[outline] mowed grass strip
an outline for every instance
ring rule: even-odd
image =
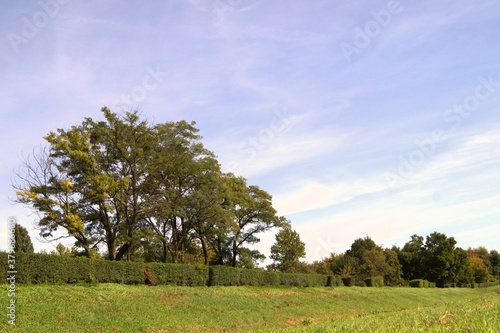
[[[471,289],[362,288],[219,287],[134,286],[114,284],[100,284],[96,286],[74,285],[18,285],[16,295],[16,326],[9,325],[5,314],[0,325],[0,332],[147,332],[151,333],[176,332],[402,332],[500,332],[500,292],[499,288]]]

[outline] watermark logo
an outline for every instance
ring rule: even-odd
[[[260,129],[256,135],[247,137],[245,141],[238,146],[238,151],[240,156],[244,156],[244,161],[239,163],[234,161],[228,163],[228,169],[237,174],[241,173],[244,166],[256,158],[258,154],[266,149],[274,140],[278,135],[287,129],[290,123],[287,108],[282,108],[281,110],[273,111],[273,116],[266,127]]]
[[[236,11],[242,7],[244,0],[215,0],[212,4],[212,12],[214,15],[214,23],[220,24],[224,21],[227,14],[232,13]]]
[[[126,110],[131,110],[139,103],[143,101],[148,97],[149,93],[157,88],[164,81],[167,76],[167,73],[162,71],[157,65],[154,69],[148,66],[146,69],[147,74],[143,76],[141,83],[133,87],[128,94],[122,94],[119,99],[115,104],[116,107]]]
[[[385,173],[385,178],[389,186],[393,189],[406,184],[415,173],[419,167],[423,166],[428,159],[435,153],[439,145],[445,142],[449,137],[446,131],[441,128],[434,129],[429,137],[423,140],[415,140],[416,147],[407,156],[399,156],[400,162],[396,172],[389,172]],[[464,120],[469,118],[473,112],[477,111],[483,101],[487,100],[500,86],[500,82],[493,81],[492,74],[487,79],[483,77],[479,77],[479,83],[474,90],[474,93],[465,97],[461,103],[452,104],[452,107],[443,112],[442,118],[445,123],[452,125],[451,130],[455,130],[462,126]]]
[[[313,253],[314,259],[315,260],[323,260],[321,259],[325,256],[323,255],[329,255],[334,252],[336,244],[333,240],[330,234],[325,238],[327,239],[320,237],[316,237],[316,243],[315,241],[316,246]]]
[[[372,41],[380,35],[384,29],[390,25],[394,16],[399,14],[403,11],[403,7],[399,1],[395,0],[392,0],[387,3],[386,8],[370,13],[373,20],[368,21],[362,28],[358,26],[354,28],[354,35],[352,43],[341,42],[339,46],[345,59],[349,63],[351,62],[354,55],[359,55],[362,51],[364,49],[370,45]]]
[[[16,245],[15,232],[17,221],[16,217],[9,217],[8,222],[8,247],[7,251],[8,255],[8,263],[7,261],[8,268],[7,273],[8,291],[7,295],[9,299],[9,304],[7,307],[7,312],[8,322],[11,326],[16,324],[16,273],[17,275],[16,264],[15,251]]]
[[[46,1],[38,1],[37,3],[41,10],[37,11],[30,17],[25,16],[21,19],[22,23],[20,34],[12,32],[8,33],[7,37],[15,53],[18,53],[20,45],[26,44],[37,36],[41,30],[47,26],[51,19],[55,17],[59,13],[61,6],[70,2],[70,0],[50,0]]]

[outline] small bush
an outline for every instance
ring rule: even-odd
[[[98,283],[97,279],[95,278],[93,274],[89,273],[86,278],[85,282],[90,285],[97,285]]]
[[[343,277],[341,278],[344,286],[349,287],[353,285],[353,278],[349,276],[350,277]]]

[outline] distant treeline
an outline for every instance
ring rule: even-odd
[[[375,243],[370,237],[356,239],[349,250],[342,254],[333,254],[329,257],[311,264],[304,268],[304,270],[324,274],[335,274],[354,277],[355,283],[362,285],[364,280],[369,277],[380,276],[384,277],[384,285],[395,286],[406,284],[411,280],[423,279],[434,283],[441,287],[447,285],[469,285],[473,283],[484,283],[498,281],[500,277],[500,256],[497,250],[488,251],[485,247],[471,248],[465,250],[456,246],[456,240],[441,233],[435,232],[425,237],[415,235],[402,247],[383,248]]]

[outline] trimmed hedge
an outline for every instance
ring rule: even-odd
[[[174,264],[169,263],[148,263],[144,265],[145,276],[149,275],[153,278],[152,284],[169,284],[181,286],[205,286],[209,277],[208,267],[200,265]]]
[[[383,287],[384,285],[384,277],[382,276],[378,276],[374,277],[366,278],[364,281],[368,287]]]
[[[263,271],[263,279],[264,285],[275,286],[281,285],[280,284],[281,280],[280,277],[280,273],[275,272],[271,271]]]
[[[342,279],[340,275],[334,275],[332,276],[328,276],[327,278],[327,282],[326,286],[330,287],[343,286],[344,284],[343,285]]]
[[[281,273],[281,283],[282,285],[302,287],[307,287],[326,286],[328,277],[326,275],[312,274],[290,273]]]
[[[240,282],[241,285],[258,286],[268,286],[266,285],[276,286],[280,284],[280,277],[279,273],[270,271],[266,271],[257,269],[241,269]]]
[[[409,283],[410,287],[417,288],[427,288],[431,287],[431,286],[435,287],[435,283],[432,283],[432,286],[431,284],[429,281],[422,279],[416,279],[409,281]]]
[[[499,281],[495,281],[493,282],[475,283],[471,283],[471,288],[480,288],[496,286],[500,284],[500,282]]]
[[[241,284],[241,273],[242,269],[228,266],[210,266],[209,269],[209,273],[208,286],[236,286]]]
[[[53,283],[97,283],[146,284],[154,285],[159,284],[170,284],[182,286],[237,286],[241,285],[260,286],[275,286],[282,285],[303,287],[322,286],[339,286],[343,285],[341,277],[312,274],[284,273],[255,269],[244,269],[225,266],[212,266],[208,267],[200,265],[131,262],[121,261],[112,261],[101,259],[90,259],[82,257],[75,258],[44,254],[29,254],[19,253],[15,255],[16,266],[16,282],[28,284]],[[8,267],[8,254],[0,251],[0,271],[1,283],[6,283]]]
[[[409,283],[410,287],[415,288],[423,288],[424,286],[423,280],[421,279],[413,279],[415,280],[410,280]]]

